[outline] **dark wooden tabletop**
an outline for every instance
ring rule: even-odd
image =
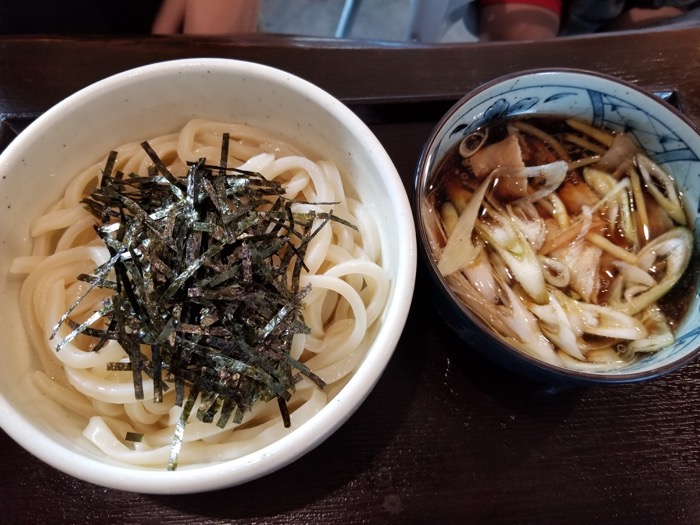
[[[393,358],[374,391],[351,419],[323,444],[288,467],[259,480],[222,491],[184,496],[148,496],[102,488],[71,478],[38,461],[0,431],[0,518],[3,523],[300,523],[700,523],[700,362],[652,382],[609,387],[565,388],[536,383],[496,367],[450,333],[433,309],[428,281],[419,266],[417,286],[407,326]],[[410,195],[418,154],[433,125],[453,102],[477,85],[508,72],[543,67],[584,68],[617,76],[653,91],[672,91],[685,114],[700,125],[700,28],[573,38],[543,43],[401,47],[286,38],[206,39],[148,37],[143,39],[67,38],[0,39],[0,146],[6,144],[27,122],[70,93],[108,75],[143,64],[184,57],[231,57],[283,68],[313,82],[346,102],[369,124],[393,158]]]

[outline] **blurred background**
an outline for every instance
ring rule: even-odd
[[[323,37],[345,36],[349,38],[369,40],[436,42],[476,41],[475,17],[469,0],[314,0],[261,0],[261,30],[270,33],[293,34]]]
[[[440,43],[473,42],[478,40],[477,0],[261,0],[257,29],[263,33],[328,38],[340,38],[389,42]],[[157,12],[163,0],[14,0],[0,0],[0,35],[17,34],[45,35],[50,34],[137,35],[150,33]],[[582,0],[576,4],[572,2],[559,27],[559,35],[584,34],[599,31],[639,29],[671,24],[679,26],[700,24],[700,0],[620,0],[598,1]],[[518,26],[534,27],[521,14],[515,13],[507,24],[515,33],[506,36],[497,34],[503,30],[506,18],[500,19],[482,32],[486,40],[524,40],[541,38],[535,33],[519,33]],[[198,19],[205,10],[197,3],[188,3],[188,13]],[[158,33],[178,32],[182,27],[177,25]],[[212,19],[215,26],[225,19],[216,14]],[[246,31],[253,27],[254,19],[250,18]]]
[[[401,42],[475,41],[476,27],[469,28],[465,21],[477,20],[467,7],[473,5],[470,0],[261,0],[258,29],[266,33],[319,37],[338,37],[356,39]],[[162,0],[19,0],[0,0],[0,35],[17,34],[148,34]]]

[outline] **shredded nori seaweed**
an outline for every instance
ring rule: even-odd
[[[224,135],[220,165],[208,165],[204,158],[190,165],[186,177],[176,178],[146,141],[141,145],[154,163],[147,177],[114,172],[116,153],[109,154],[99,186],[83,202],[99,223],[95,229],[111,253],[111,259],[91,274],[78,277],[92,286],[114,291],[101,310],[79,326],[68,318],[78,302],[65,313],[53,333],[66,322],[73,331],[57,344],[57,350],[81,334],[94,338],[96,351],[112,338],[118,341],[128,354],[128,361],[109,364],[111,370],[131,372],[137,399],[143,399],[143,373],[154,379],[154,401],[161,402],[169,384],[175,387],[177,404],[184,407],[173,440],[168,469],[175,470],[187,419],[199,397],[198,419],[224,427],[230,419],[238,423],[255,402],[277,400],[285,426],[291,425],[287,403],[302,373],[322,389],[326,384],[303,364],[289,356],[293,335],[308,332],[301,315],[302,302],[309,289],[299,285],[305,251],[311,238],[331,219],[349,225],[331,214],[295,214],[280,183],[266,180],[260,174],[229,168],[225,162],[229,138]],[[106,329],[93,328],[101,317]],[[322,225],[314,229],[314,220],[321,219]]]
[[[127,432],[125,436],[125,441],[130,441],[136,443],[141,442],[143,438],[143,434],[141,433]]]

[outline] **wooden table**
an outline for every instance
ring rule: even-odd
[[[421,268],[407,328],[379,385],[353,417],[322,445],[293,464],[265,478],[229,490],[186,496],[149,496],[106,489],[73,479],[39,462],[0,431],[0,515],[4,523],[217,523],[449,523],[700,523],[700,363],[649,383],[593,388],[555,388],[512,375],[490,363],[452,335],[434,311],[427,281]],[[683,111],[700,124],[700,29],[681,30],[595,36],[544,43],[402,47],[281,38],[248,38],[241,40],[169,38],[119,39],[0,39],[0,140],[4,144],[29,120],[69,94],[98,79],[138,65],[175,58],[209,56],[244,59],[279,67],[312,81],[348,103],[371,126],[393,158],[409,192],[420,148],[438,118],[459,96],[486,81],[508,72],[541,67],[576,67],[612,74],[654,91],[675,91]]]

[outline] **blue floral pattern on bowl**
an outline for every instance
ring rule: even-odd
[[[426,146],[417,177],[417,195],[421,190],[420,176],[430,172],[464,136],[494,121],[531,114],[571,117],[602,127],[631,134],[654,161],[673,175],[695,220],[695,251],[699,250],[700,210],[700,137],[694,126],[674,108],[657,97],[632,85],[603,75],[573,70],[541,70],[517,74],[499,79],[483,86],[460,101],[446,114],[437,126],[432,138]],[[678,332],[675,344],[618,371],[598,373],[611,382],[636,380],[674,370],[694,357],[700,350],[700,296],[697,291],[700,283],[696,282],[696,294],[690,310]],[[424,188],[429,187],[431,181],[425,181]]]

